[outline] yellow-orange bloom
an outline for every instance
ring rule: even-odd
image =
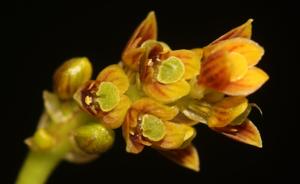
[[[75,93],[74,98],[85,111],[94,116],[98,118],[110,128],[117,128],[121,126],[124,120],[127,111],[131,103],[130,99],[124,94],[127,90],[129,86],[129,82],[127,76],[119,65],[110,65],[101,71],[98,76],[96,80],[90,80],[85,84]]]
[[[188,145],[195,136],[195,130],[191,127],[187,125],[183,124],[176,123],[171,121],[178,113],[178,109],[175,107],[170,107],[159,103],[149,98],[143,98],[133,103],[127,113],[125,120],[122,127],[123,129],[123,136],[126,142],[126,151],[132,153],[139,153],[143,150],[144,146],[150,146],[160,150],[171,150],[180,148],[185,145]]]
[[[166,45],[156,41],[149,41],[144,44],[146,49],[144,54],[140,61],[140,65],[139,74],[143,90],[147,96],[151,97],[160,102],[165,103],[170,103],[175,101],[186,95],[190,92],[190,86],[187,81],[199,74],[200,66],[200,58],[195,52],[188,50],[173,50],[169,49]]]
[[[201,71],[198,77],[198,84],[218,91],[228,95],[237,96],[246,96],[254,92],[262,86],[269,78],[267,74],[262,70],[254,66],[260,61],[260,60],[264,53],[264,49],[255,42],[251,40],[251,24],[252,20],[251,19],[244,24],[230,31],[207,46],[203,48],[203,57]]]
[[[248,119],[247,119],[251,109],[252,104],[248,104],[248,100],[244,97],[238,96],[240,97],[226,97],[212,106],[211,112],[209,118],[208,116],[207,122],[208,126],[214,130],[221,133],[226,136],[235,140],[248,144],[258,147],[262,147],[262,142],[259,131],[253,123]]]

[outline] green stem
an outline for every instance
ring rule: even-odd
[[[69,150],[71,149],[71,145],[67,135],[69,134],[69,132],[75,127],[73,126],[77,124],[77,121],[71,121],[70,124],[65,124],[69,126],[66,126],[62,127],[59,132],[62,137],[62,138],[58,144],[50,151],[44,152],[30,151],[20,171],[17,179],[16,184],[42,184],[46,182],[48,178],[51,173],[64,157]]]
[[[56,123],[54,122],[50,123],[47,129],[50,132],[56,137],[56,144],[51,150],[43,152],[35,151],[34,150],[30,151],[20,171],[15,184],[42,184],[46,182],[51,173],[55,168],[63,159],[68,152],[72,149],[72,145],[70,141],[70,135],[74,129],[86,122],[88,117],[85,113],[83,113],[76,111],[72,111],[72,118],[68,119],[67,122]]]
[[[57,154],[41,153],[30,151],[20,171],[19,175],[17,179],[16,184],[41,184],[46,182],[49,176],[54,169],[59,163],[62,160],[61,155]]]

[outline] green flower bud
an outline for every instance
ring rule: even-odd
[[[80,57],[76,58],[73,58],[65,62],[58,68],[54,74],[53,78],[54,86],[54,91],[56,92],[60,99],[66,100],[67,99],[71,99],[73,95],[80,86],[91,78],[92,72],[92,66],[88,58],[84,57]]]
[[[91,154],[96,154],[105,152],[110,149],[114,142],[114,131],[106,127],[102,124],[96,123],[92,123],[94,124],[90,124],[82,126],[75,130],[74,139],[80,149],[85,152]]]

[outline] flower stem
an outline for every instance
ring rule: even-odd
[[[64,139],[62,139],[58,145],[50,151],[46,152],[42,152],[32,151],[29,152],[20,171],[17,179],[16,184],[42,184],[46,182],[51,173],[64,157],[69,150],[71,149],[71,145],[69,141],[66,136],[68,132],[67,131],[63,131],[60,133],[65,133]],[[73,126],[68,126],[69,129]]]
[[[31,150],[27,156],[20,171],[15,184],[42,184],[46,182],[51,173],[59,163],[63,160],[65,156],[72,148],[72,144],[70,140],[70,136],[74,129],[75,129],[89,120],[85,113],[82,113],[75,110],[71,112],[72,114],[71,118],[67,119],[66,122],[52,123],[48,126],[47,130],[55,135],[56,139],[56,143],[54,147],[50,150],[46,151],[39,151]]]
[[[20,171],[19,175],[17,179],[16,184],[41,184],[46,182],[48,178],[51,173],[61,160],[61,156],[57,154],[41,153],[30,151]]]

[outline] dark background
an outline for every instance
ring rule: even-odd
[[[48,183],[100,183],[121,181],[125,182],[156,182],[239,183],[258,182],[264,179],[270,181],[289,180],[294,176],[292,166],[300,159],[293,154],[295,145],[290,142],[292,134],[291,129],[294,129],[293,119],[297,114],[292,113],[294,101],[289,101],[290,97],[297,95],[290,80],[294,74],[291,70],[296,61],[293,57],[297,35],[295,30],[297,23],[292,20],[297,17],[295,9],[288,1],[278,3],[274,2],[256,2],[252,1],[242,2],[222,1],[222,3],[215,1],[169,1],[140,1],[135,2],[113,1],[97,3],[58,3],[42,1],[14,1],[7,6],[2,6],[2,46],[1,76],[2,82],[1,93],[2,103],[1,138],[2,143],[1,150],[2,167],[6,170],[0,176],[0,183],[13,183],[17,173],[28,150],[22,140],[32,134],[43,108],[41,94],[44,89],[50,90],[53,71],[66,59],[77,56],[86,56],[93,62],[95,74],[107,65],[118,62],[123,48],[135,28],[145,17],[150,10],[155,10],[158,22],[159,32],[159,40],[163,40],[174,49],[200,47],[209,43],[227,31],[243,23],[249,18],[254,18],[253,29],[253,39],[265,47],[266,53],[259,65],[270,75],[270,80],[257,92],[250,96],[250,101],[258,104],[262,109],[264,113],[262,118],[256,110],[250,116],[260,130],[264,145],[263,149],[259,149],[232,141],[211,131],[204,126],[197,126],[198,134],[194,142],[198,148],[201,160],[201,173],[195,173],[180,167],[165,159],[154,151],[146,148],[140,155],[131,155],[125,152],[125,146],[119,130],[115,147],[96,161],[85,165],[75,165],[64,162],[58,167],[50,178]]]

